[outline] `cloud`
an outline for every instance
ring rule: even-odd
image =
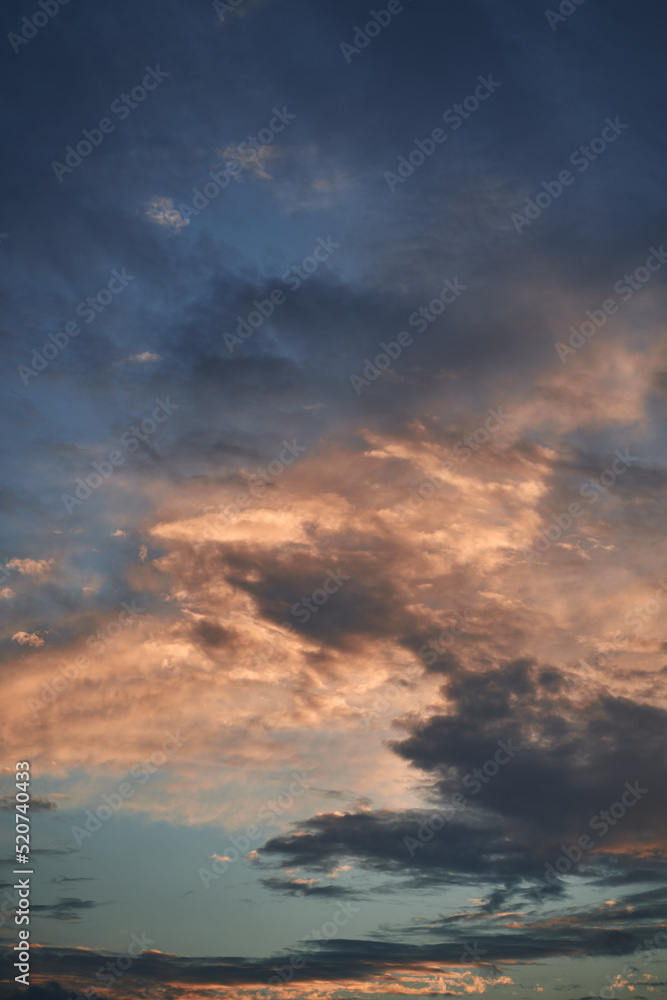
[[[515,982],[507,973],[519,960],[533,961],[570,954],[619,958],[640,947],[648,925],[629,928],[605,907],[589,913],[587,920],[595,919],[598,926],[586,928],[579,919],[517,920],[523,915],[509,913],[486,919],[487,927],[468,922],[457,927],[450,921],[435,920],[425,928],[426,941],[420,943],[399,940],[386,933],[373,939],[338,938],[330,941],[323,937],[297,943],[292,951],[275,954],[265,959],[248,959],[217,956],[193,958],[147,950],[135,961],[124,981],[124,990],[132,997],[142,995],[151,985],[169,982],[176,997],[184,997],[198,987],[224,986],[238,998],[249,996],[273,980],[277,969],[289,964],[290,955],[300,955],[302,960],[290,988],[295,996],[311,995],[313,987],[346,989],[362,994],[384,992],[420,995],[484,992],[491,983],[511,985]],[[109,955],[88,950],[46,947],[39,951],[44,977],[60,976],[72,988],[92,975]],[[474,936],[475,962],[465,950]],[[53,1000],[61,1000],[55,986],[51,984]],[[435,942],[427,940],[431,935],[440,938]]]
[[[175,208],[173,199],[166,197],[155,197],[147,204],[146,213],[146,217],[158,225],[177,233],[184,227],[188,226],[191,220],[182,216],[179,210]]]
[[[262,885],[271,891],[294,897],[319,898],[334,898],[352,897],[356,898],[356,894],[349,889],[341,886],[330,884],[319,885],[317,879],[306,879],[286,878],[277,876],[260,879]]]
[[[257,149],[249,147],[247,152],[235,145],[229,145],[219,154],[221,162],[234,161],[238,163],[241,169],[260,179],[267,180],[273,179],[266,169],[269,164],[280,157],[282,151],[277,147],[266,145],[262,146]]]
[[[112,19],[96,9],[106,54],[83,87],[45,40],[46,77],[57,84],[58,102],[35,101],[35,66],[22,57],[6,68],[19,101],[6,140],[20,155],[3,164],[10,233],[3,273],[11,290],[3,323],[7,422],[0,505],[8,517],[5,551],[33,555],[7,564],[15,623],[0,638],[5,698],[14,710],[0,722],[3,747],[30,759],[46,786],[65,789],[71,809],[93,808],[174,729],[188,733],[188,746],[124,808],[129,819],[177,823],[190,844],[202,825],[244,830],[272,802],[251,869],[284,907],[346,903],[332,874],[345,867],[372,902],[436,899],[449,887],[447,918],[413,922],[323,944],[304,973],[304,990],[455,993],[490,988],[486,972],[457,966],[467,928],[476,927],[492,961],[622,953],[663,900],[640,896],[665,881],[664,810],[658,792],[664,749],[665,644],[656,594],[664,569],[666,335],[662,276],[641,289],[563,365],[554,346],[614,292],[614,283],[644,261],[655,236],[655,195],[663,177],[654,142],[661,83],[635,90],[661,52],[646,23],[587,5],[568,22],[566,47],[541,17],[522,19],[510,4],[412,5],[347,65],[337,42],[353,36],[359,9],[350,2],[300,6],[297,29],[280,5],[245,0],[226,19],[168,0],[138,18],[136,5],[119,0]],[[128,37],[138,51],[170,52],[170,84],[123,123],[61,187],[42,183],[44,170],[122,87]],[[519,236],[508,220],[603,122],[602,100],[632,111],[629,133]],[[151,953],[145,988],[175,982],[183,993],[216,981],[252,989],[283,959],[182,958]],[[60,498],[169,392],[180,406],[176,416],[70,517]],[[384,178],[489,69],[503,82],[496,98],[474,113],[391,195]],[[16,371],[124,264],[138,278],[132,287],[24,385]],[[332,261],[311,274],[230,354],[223,340],[329,233],[341,245]],[[241,156],[242,177],[200,214],[186,218],[193,190],[224,155]],[[274,101],[299,113],[285,138],[246,158],[234,143],[267,124]],[[528,891],[569,844],[588,831],[597,847],[539,899]],[[598,839],[589,822],[637,780],[649,791]],[[460,789],[469,803],[410,856],[405,843]],[[474,795],[463,782],[510,738],[524,748]],[[413,341],[357,396],[351,383],[404,329]],[[58,981],[106,959],[74,949],[45,954]],[[459,301],[417,332],[445,277],[468,286]],[[594,501],[580,492],[628,448],[634,459]],[[307,449],[256,491],[258,471],[277,461],[287,439]],[[90,19],[70,20],[66,36],[72,52],[89,53]],[[144,608],[133,628],[110,636],[124,601]],[[296,771],[315,779],[287,809],[279,807]],[[502,431],[484,439],[489,408],[509,414]],[[347,579],[319,605],[324,579],[341,570]],[[602,38],[608,73],[587,42]],[[458,912],[461,889],[480,901]],[[584,512],[563,529],[573,502]],[[618,901],[598,912],[597,896]]]
[[[418,886],[430,883],[501,885],[519,895],[532,885],[563,891],[547,867],[563,855],[563,844],[576,846],[581,835],[589,835],[591,853],[579,852],[581,864],[565,863],[569,877],[601,880],[624,871],[629,882],[650,858],[660,859],[660,874],[664,872],[658,846],[667,815],[662,797],[652,794],[660,785],[666,720],[664,710],[605,695],[588,702],[584,713],[575,712],[562,676],[555,669],[519,660],[480,674],[456,669],[444,687],[449,711],[423,720],[404,719],[402,725],[411,734],[392,743],[394,751],[432,779],[425,787],[440,833],[424,827],[430,809],[322,814],[301,824],[294,833],[275,837],[258,850],[261,857],[279,856],[283,865],[319,872],[347,860],[377,873],[404,874],[406,883]],[[516,751],[500,768],[496,762],[499,745]],[[628,800],[628,787],[638,792]]]
[[[30,809],[34,810],[51,811],[57,809],[57,804],[49,799],[42,798],[38,796],[30,796]],[[16,797],[12,795],[0,796],[0,810],[15,812],[16,802]]]
[[[160,355],[156,353],[148,351],[145,351],[141,353],[129,356],[125,361],[132,362],[143,363],[162,360]]]
[[[18,631],[12,637],[12,641],[16,642],[20,645],[26,645],[34,647],[38,647],[44,645],[44,639],[43,639],[35,633],[28,633],[24,631]]]
[[[54,563],[54,559],[44,560],[23,559],[16,558],[9,560],[6,564],[6,568],[11,569],[15,569],[22,575],[43,577],[50,573]]]
[[[51,919],[61,921],[77,921],[82,919],[82,913],[106,904],[96,902],[92,900],[84,900],[74,897],[60,898],[56,902],[48,904],[31,903],[31,911],[45,919]]]

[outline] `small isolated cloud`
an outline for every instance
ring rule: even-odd
[[[126,362],[144,363],[148,362],[161,360],[161,356],[155,352],[145,351],[138,354],[132,355],[125,359]]]
[[[32,796],[30,800],[30,808],[33,810],[38,810],[51,811],[57,809],[57,804],[49,799]],[[16,806],[16,800],[14,795],[8,795],[0,797],[0,811],[14,811]]]
[[[159,225],[163,226],[177,232],[183,227],[189,225],[190,220],[183,218],[181,214],[174,206],[173,198],[157,197],[149,201],[146,211],[147,218]]]
[[[15,569],[22,575],[42,577],[49,573],[54,563],[54,559],[46,560],[39,560],[14,558],[6,564],[8,569]]]
[[[8,600],[12,599],[15,595],[14,591],[11,588],[7,587],[0,590],[0,598]]]
[[[346,872],[350,871],[351,866],[347,865],[343,865],[335,868],[326,877],[330,879],[336,879],[340,877],[340,872]]]
[[[140,548],[139,553],[139,557],[142,564],[146,560],[148,552],[147,546],[144,544]]]
[[[123,530],[121,529],[117,529],[117,530],[113,532],[111,537],[126,537],[127,533]]]
[[[63,876],[51,879],[51,883],[54,884],[71,883],[85,881],[92,881],[97,880],[93,877],[87,876],[76,877],[72,877]]]
[[[83,918],[79,915],[83,911],[88,911],[103,905],[105,903],[98,903],[92,900],[85,900],[77,898],[60,898],[56,902],[49,904],[38,904],[31,907],[33,911],[39,912],[40,916],[46,919],[52,919],[62,921],[78,921]]]
[[[21,645],[26,645],[36,647],[44,645],[44,640],[35,633],[28,633],[24,631],[16,632],[12,637],[12,640],[17,642]]]
[[[320,885],[318,879],[312,878],[286,878],[278,876],[274,876],[259,880],[263,886],[273,892],[282,893],[289,896],[315,898],[336,898],[349,896],[353,894],[347,889],[330,884]]]

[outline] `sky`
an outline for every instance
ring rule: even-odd
[[[2,12],[0,73],[6,92],[0,211],[2,391],[0,570],[1,742],[0,996],[9,1000],[350,1000],[420,996],[630,1000],[667,998],[666,720],[665,415],[667,375],[663,4],[562,0],[550,7],[526,0],[210,0],[85,4],[79,0],[6,0]],[[17,983],[16,823],[29,824],[29,977]],[[29,774],[29,809],[16,813],[16,774]]]

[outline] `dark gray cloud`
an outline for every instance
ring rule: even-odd
[[[33,810],[51,811],[57,809],[57,802],[37,796],[33,796],[30,800],[30,808]],[[8,795],[0,797],[0,810],[7,811],[15,811],[16,807],[16,796]]]
[[[266,959],[241,959],[237,957],[182,957],[155,952],[145,952],[135,960],[124,981],[124,988],[131,997],[153,984],[168,982],[177,993],[201,984],[234,985],[265,985],[290,955],[298,953],[306,963],[298,970],[301,981],[329,981],[349,977],[364,981],[383,974],[390,969],[418,970],[427,962],[457,965],[466,962],[464,949],[473,939],[480,972],[493,976],[498,970],[496,963],[534,960],[569,955],[622,958],[637,949],[640,953],[646,935],[655,936],[655,925],[626,927],[603,907],[584,915],[559,921],[524,923],[512,931],[500,928],[485,929],[476,924],[458,927],[436,921],[426,929],[426,935],[441,938],[438,942],[410,943],[397,940],[387,935],[370,940],[347,939],[303,941],[290,952],[278,953]],[[81,984],[90,978],[106,957],[91,951],[44,947],[39,953],[44,974],[55,980],[65,975]],[[35,994],[35,1000],[60,1000],[58,982],[48,983],[46,994]],[[593,918],[598,926],[588,928],[583,921]],[[3,966],[9,961],[6,951],[2,956]]]
[[[50,904],[33,903],[30,910],[46,919],[62,921],[82,920],[82,914],[99,906],[106,905],[92,900],[84,900],[74,897],[62,897]]]
[[[292,878],[284,878],[276,876],[261,879],[261,884],[270,891],[292,896],[299,896],[307,898],[339,898],[357,896],[351,890],[334,882],[322,885],[318,885]]]
[[[620,884],[666,877],[661,857],[647,862],[634,852],[657,842],[665,823],[665,804],[659,792],[665,749],[665,711],[609,695],[588,703],[585,713],[576,712],[557,669],[517,660],[480,675],[461,671],[452,675],[445,688],[451,711],[419,723],[406,723],[412,734],[393,743],[394,750],[431,779],[428,791],[440,829],[419,834],[430,813],[427,805],[422,812],[364,812],[320,815],[299,826],[297,833],[273,838],[260,849],[260,856],[278,856],[287,866],[320,872],[350,859],[376,872],[408,873],[414,886],[432,879],[445,884],[495,884],[517,890],[538,880],[544,893],[545,866],[563,855],[562,845],[576,847],[580,836],[588,837],[586,850],[565,871],[580,878]],[[502,892],[494,899],[498,909],[506,903]],[[553,875],[551,892],[559,893],[559,880]],[[616,840],[624,846],[614,850]]]

